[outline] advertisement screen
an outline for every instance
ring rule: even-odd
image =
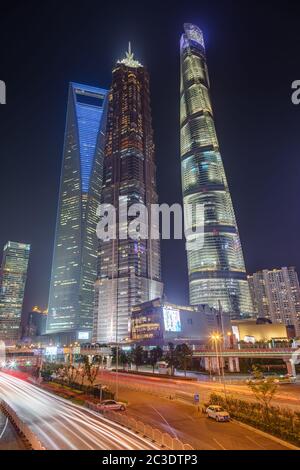
[[[45,354],[48,355],[57,355],[57,347],[53,347],[55,346],[51,347],[46,347],[46,349]]]
[[[86,340],[84,339],[88,340],[89,338],[89,333],[87,332],[78,332],[78,339],[82,340]]]
[[[180,316],[179,310],[171,308],[164,307],[163,309],[164,327],[166,332],[179,332],[181,331],[181,327]]]

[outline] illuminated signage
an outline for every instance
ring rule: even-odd
[[[89,338],[89,332],[84,332],[85,331],[81,332],[78,332],[78,339],[83,340],[88,340]]]
[[[48,355],[56,355],[57,353],[57,347],[46,347],[46,349],[45,354]]]
[[[163,307],[163,311],[164,327],[166,332],[180,332],[181,330],[180,313],[178,309],[176,309],[169,307]]]

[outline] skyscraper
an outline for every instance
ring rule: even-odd
[[[134,57],[129,44],[129,49],[124,59],[118,61],[113,71],[112,85],[109,96],[103,180],[102,203],[112,204],[117,209],[117,238],[99,242],[98,277],[95,288],[94,340],[105,343],[119,341],[129,336],[131,311],[134,305],[160,296],[162,292],[160,268],[160,240],[142,239],[134,240],[130,238],[121,239],[118,235],[120,224],[120,205],[130,206],[135,203],[142,203],[148,208],[157,201],[154,154],[154,149],[150,102],[149,79],[147,71]],[[125,216],[125,226],[133,218]]]
[[[205,303],[217,309],[219,300],[224,311],[228,312],[233,316],[252,314],[253,308],[245,268],[243,256],[237,225],[220,152],[215,127],[210,95],[209,77],[206,62],[205,46],[202,32],[198,27],[192,24],[185,24],[180,43],[181,63],[180,110],[182,187],[184,204],[194,205],[199,204],[204,205],[204,246],[200,249],[187,252],[188,262],[190,301],[191,305]]]
[[[252,297],[254,306],[255,312],[259,317],[264,317],[269,319],[274,323],[281,323],[287,326],[294,326],[297,335],[300,335],[300,290],[298,276],[294,267],[284,267],[280,269],[264,270],[259,271],[248,277]]]
[[[97,239],[96,232],[97,218],[96,213],[99,202],[102,182],[104,136],[106,114],[106,102],[107,90],[76,83],[70,83],[68,101],[63,157],[53,260],[49,299],[47,326],[47,333],[71,330],[92,330],[94,287],[96,277],[97,249]]]
[[[30,249],[30,245],[16,242],[9,241],[4,247],[2,264],[0,274],[0,340],[14,340],[19,339],[21,318],[26,281]]]

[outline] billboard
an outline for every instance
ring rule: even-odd
[[[85,331],[79,331],[78,334],[78,339],[81,340],[88,340],[89,338],[89,332]]]
[[[164,328],[166,332],[180,332],[181,330],[180,313],[178,309],[176,309],[169,307],[163,307]]]

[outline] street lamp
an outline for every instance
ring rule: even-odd
[[[232,349],[233,349],[233,337],[232,332],[228,331],[227,334],[229,341],[229,348]]]
[[[222,340],[223,340],[222,335],[217,332],[211,335],[211,338],[214,343],[215,347],[217,364],[218,364],[218,367],[219,379],[221,375],[221,369],[222,371],[222,378],[224,390],[225,399],[227,402],[227,392],[226,388],[225,379],[224,368],[222,355],[221,358],[221,367],[219,360],[220,362],[218,351],[218,342],[220,345],[220,352],[221,354],[221,350]]]
[[[221,375],[220,372],[220,366],[218,353],[218,349],[217,345],[221,338],[221,335],[218,333],[213,333],[211,336],[211,340],[213,341],[215,348],[218,371],[219,376]]]

